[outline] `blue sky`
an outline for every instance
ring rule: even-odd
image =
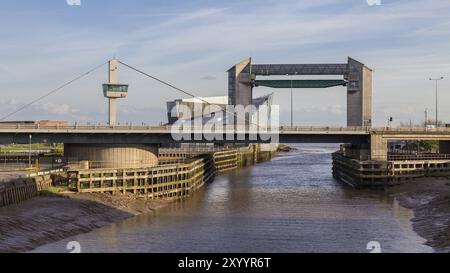
[[[365,0],[286,1],[282,0],[202,1],[81,0],[81,6],[68,6],[65,0],[20,0],[2,2],[0,13],[0,83],[3,87],[0,103],[0,116],[7,113],[79,74],[114,56],[201,96],[225,95],[227,91],[227,69],[244,58],[251,56],[255,63],[326,63],[345,62],[348,55],[374,68],[374,125],[384,125],[390,115],[397,122],[421,122],[426,107],[434,115],[434,86],[428,77],[447,76],[440,84],[440,116],[450,123],[450,1],[382,0],[381,6],[369,6]],[[100,88],[107,77],[105,68],[18,114],[10,119],[53,119],[83,122],[106,122],[107,105]],[[156,123],[166,120],[165,101],[181,97],[178,93],[121,67],[120,79],[130,84],[129,98],[119,101],[119,122]],[[346,125],[346,99],[344,87],[319,90],[295,90],[295,109],[296,123],[300,125]],[[257,88],[254,96],[275,92],[275,102],[281,106],[281,122],[286,123],[289,119],[289,91]]]

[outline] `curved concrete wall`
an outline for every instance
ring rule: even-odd
[[[108,144],[65,144],[64,149],[65,156],[71,161],[89,161],[90,168],[135,168],[152,167],[158,165],[158,148],[153,146],[146,145]]]

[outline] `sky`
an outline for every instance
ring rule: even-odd
[[[66,0],[3,0],[0,9],[0,83],[2,87],[0,102],[0,117],[7,114],[94,67],[114,57],[200,96],[218,96],[227,94],[227,70],[243,59],[252,57],[254,63],[345,63],[349,55],[373,69],[373,120],[375,126],[384,126],[392,115],[395,124],[402,122],[422,123],[425,110],[433,117],[435,113],[435,86],[430,77],[446,77],[439,84],[439,119],[450,122],[450,0],[381,0],[381,5],[369,5],[366,0],[251,0],[203,1],[82,0],[79,6],[68,5]],[[107,66],[95,72],[9,118],[9,120],[65,120],[84,123],[107,123],[107,102],[102,93],[101,84],[107,81]],[[118,119],[119,123],[154,124],[166,121],[166,101],[187,96],[123,67],[119,68],[120,82],[131,84],[128,97],[118,102]],[[294,91],[294,108],[295,124],[301,126],[346,126],[346,90],[343,86],[325,89],[299,89]],[[255,97],[274,92],[276,104],[281,106],[281,123],[290,124],[290,90],[280,89],[258,88],[253,91]]]

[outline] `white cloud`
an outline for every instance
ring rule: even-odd
[[[201,78],[203,80],[210,81],[218,79],[214,76],[210,75],[206,75]]]
[[[15,23],[3,24],[0,18],[0,34],[5,33],[10,35],[0,43],[0,56],[3,70],[7,68],[9,77],[1,78],[2,84],[8,84],[8,89],[4,94],[5,99],[15,99],[21,102],[28,101],[49,89],[115,54],[126,61],[202,96],[227,94],[227,86],[225,70],[245,57],[253,56],[255,62],[343,62],[350,55],[365,62],[375,70],[374,97],[375,120],[382,124],[386,115],[421,117],[421,108],[430,107],[431,97],[423,97],[423,92],[427,87],[426,78],[439,74],[450,75],[450,56],[447,51],[450,46],[449,1],[383,1],[383,5],[378,7],[367,6],[364,2],[328,0],[324,1],[253,1],[223,4],[217,7],[197,7],[187,11],[151,12],[140,10],[119,14],[124,26],[120,29],[102,27],[100,23],[82,27],[75,27],[66,22],[47,20],[52,24],[37,22],[32,14],[18,15],[17,20],[28,20],[33,23],[33,29],[8,29]],[[100,83],[106,79],[106,71],[101,71],[61,94],[50,98],[34,110],[57,115],[66,115],[70,118],[96,119],[104,120],[105,102],[99,90]],[[163,109],[165,101],[182,95],[125,70],[121,70],[121,78],[130,83],[132,91],[127,99],[119,105],[123,111],[124,119],[143,119],[157,122],[156,118],[128,110],[131,104],[141,109]],[[343,115],[346,109],[329,100],[323,105],[312,95],[307,95],[302,98],[313,106],[306,110],[321,116],[322,121],[328,119],[332,114]],[[411,105],[414,109],[408,114],[402,114],[405,108],[397,105]],[[443,107],[443,115],[450,115],[450,107]],[[80,115],[68,105],[69,100],[73,107],[86,114]],[[450,95],[443,93],[443,101],[450,101]],[[450,89],[449,83],[443,82],[442,88]],[[287,105],[289,98],[285,97],[280,104]],[[203,80],[206,74],[209,80]]]
[[[59,115],[70,115],[74,113],[73,109],[67,104],[56,104],[49,102],[51,103],[41,103],[33,105],[33,108],[38,111],[44,111],[45,113]]]

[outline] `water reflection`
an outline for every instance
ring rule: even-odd
[[[355,190],[337,182],[332,178],[330,153],[337,149],[337,145],[299,145],[300,151],[280,156],[269,162],[222,176],[187,200],[174,203],[154,214],[142,215],[92,232],[39,248],[37,252],[64,252],[67,241],[78,240],[81,244],[84,252],[335,252],[367,252],[366,246],[369,241],[380,241],[383,252],[430,252],[430,248],[423,245],[423,240],[412,231],[409,220],[412,216],[411,211],[401,207],[381,191],[369,190]]]

